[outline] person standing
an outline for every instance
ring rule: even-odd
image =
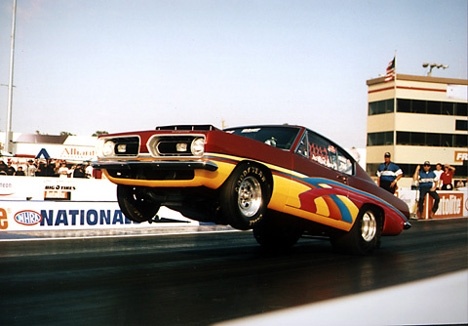
[[[436,170],[434,170],[434,172],[436,175],[438,181],[437,182],[436,186],[436,190],[441,190],[442,186],[441,180],[441,176],[444,171],[442,169],[442,165],[441,163],[437,163],[436,166]]]
[[[34,161],[32,160],[28,160],[26,170],[26,175],[28,176],[32,176],[34,177],[36,175],[37,167]]]
[[[22,166],[18,166],[17,170],[14,173],[15,176],[24,176],[26,175],[24,171]]]
[[[63,162],[58,166],[57,173],[60,178],[68,178],[70,173],[70,171],[67,166],[66,162]]]
[[[456,169],[452,166],[448,164],[445,164],[444,166],[444,170],[440,177],[442,186],[441,189],[444,190],[453,190],[453,186],[452,181],[454,173]]]
[[[429,161],[425,161],[423,165],[423,170],[421,170],[420,165],[417,166],[415,172],[413,176],[413,181],[418,181],[419,185],[419,193],[418,208],[417,217],[421,218],[423,210],[425,195],[429,194],[434,200],[433,204],[429,218],[433,218],[435,214],[438,209],[440,198],[436,190],[438,180],[436,174],[430,170],[431,166]]]
[[[87,162],[87,165],[85,169],[86,178],[93,178],[93,168],[90,163],[91,162]]]
[[[0,175],[7,175],[7,166],[3,160],[0,160]]]
[[[16,170],[12,165],[12,163],[10,159],[7,162],[6,174],[11,176],[15,174]]]
[[[75,168],[73,172],[73,178],[86,178],[85,170],[82,164],[78,164]]]
[[[397,188],[397,183],[399,179],[403,176],[403,172],[400,167],[391,161],[391,155],[388,151],[384,155],[384,163],[380,164],[376,173],[379,179],[379,186],[384,189],[385,189],[391,193],[394,194]]]

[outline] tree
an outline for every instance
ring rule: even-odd
[[[97,137],[101,135],[106,135],[110,133],[106,131],[97,131],[91,135],[94,137]]]
[[[75,136],[75,134],[69,133],[71,132],[61,131],[60,134],[60,136]]]

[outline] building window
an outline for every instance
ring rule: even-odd
[[[426,112],[426,101],[419,101],[411,100],[412,102],[412,111],[410,112],[420,114],[425,114]]]
[[[403,112],[410,113],[411,111],[411,105],[412,101],[407,99],[397,99],[397,112]]]
[[[456,103],[448,102],[442,102],[442,109],[441,114],[444,115],[454,115],[456,112],[454,107]]]
[[[402,145],[409,145],[411,144],[410,137],[411,132],[397,132],[397,135],[396,140],[397,144]]]
[[[468,131],[468,120],[456,120],[456,123],[455,130],[464,131]]]
[[[467,135],[442,134],[436,133],[409,132],[408,132],[397,132],[396,139],[397,145],[425,146],[440,147],[459,147],[464,148],[468,147],[468,139]]]
[[[456,147],[454,146],[453,145],[453,135],[449,134],[440,134],[441,141],[439,146],[446,147]]]
[[[425,146],[427,144],[427,140],[426,138],[427,134],[426,133],[412,132],[410,134],[410,143],[413,145]]]
[[[393,131],[389,131],[387,132],[383,132],[369,133],[367,136],[367,146],[391,145],[393,145]]]
[[[427,133],[429,134],[426,134],[426,139],[427,141],[426,146],[440,146],[441,142],[441,138],[440,134],[431,133]]]
[[[467,135],[453,135],[455,136],[454,147],[462,147],[467,148],[468,146],[468,139]]]
[[[427,114],[441,115],[442,102],[436,101],[427,101]]]
[[[374,102],[370,102],[369,105],[368,110],[368,114],[369,116],[374,115],[388,113],[393,113],[394,111],[394,101],[393,99],[390,99],[381,101]]]
[[[455,115],[460,116],[467,117],[468,115],[468,104],[466,103],[454,103],[454,109]]]
[[[467,116],[467,104],[465,103],[446,102],[436,101],[413,100],[411,99],[397,99],[397,112],[412,113],[423,114],[446,115]]]

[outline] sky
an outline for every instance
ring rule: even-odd
[[[366,147],[367,80],[383,75],[390,60],[397,55],[397,74],[425,75],[428,70],[422,67],[423,62],[447,64],[450,68],[433,70],[432,76],[467,79],[468,1],[400,0],[309,1],[297,0],[117,0],[107,1],[85,0],[17,0],[12,117],[12,131],[25,133],[59,134],[63,131],[82,136],[90,136],[96,131],[116,132],[152,129],[161,125],[184,124],[211,124],[219,128],[259,124],[296,124],[308,127],[334,140],[345,147]],[[10,64],[10,42],[13,0],[0,0],[0,131],[6,131],[9,74]]]

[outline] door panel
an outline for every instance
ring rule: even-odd
[[[347,185],[352,174],[353,170],[353,162],[344,154],[343,150],[319,135],[308,131],[300,143],[293,161],[294,170],[308,176],[302,179],[297,179],[294,186],[290,189],[287,205],[318,215],[332,219],[341,221],[352,222],[353,217],[356,213],[357,208],[348,197],[349,192]]]

